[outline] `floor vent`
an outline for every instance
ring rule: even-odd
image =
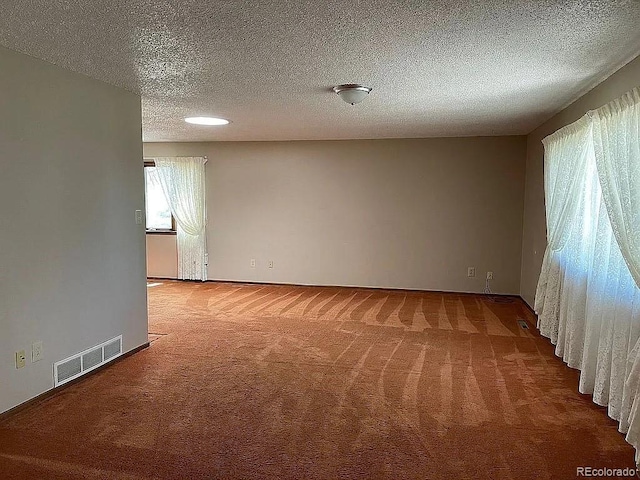
[[[506,304],[513,303],[514,301],[513,297],[507,296],[498,296],[500,295],[491,297],[491,300],[495,303]]]
[[[528,323],[523,319],[517,319],[517,322],[522,329],[528,330],[529,328]]]
[[[108,341],[67,358],[61,361],[54,363],[54,386],[56,387],[81,376],[115,358],[122,354],[122,335]]]

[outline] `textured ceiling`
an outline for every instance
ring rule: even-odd
[[[371,138],[526,134],[640,53],[640,2],[636,0],[512,1],[319,0],[314,2],[299,0],[1,0],[0,41],[2,45],[141,94],[143,99],[143,134],[145,141],[263,140]],[[374,88],[369,97],[355,107],[345,104],[329,88],[339,83],[361,83]],[[184,116],[219,115],[233,122],[226,127],[204,127],[185,124]]]

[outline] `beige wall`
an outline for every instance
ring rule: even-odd
[[[426,139],[272,142],[230,142],[178,144],[145,144],[145,157],[192,155],[208,155],[207,186],[209,279],[331,285],[347,285],[478,292],[483,290],[486,270],[494,271],[493,289],[497,292],[519,294],[525,143],[524,137],[485,137]],[[476,266],[477,278],[467,278],[467,266]],[[256,268],[249,267],[252,258],[257,260]],[[272,270],[267,267],[268,261],[275,262]]]
[[[135,209],[144,209],[140,98],[133,94],[0,47],[0,308],[0,413],[53,387],[52,363],[121,334],[125,352],[147,342],[144,226],[135,224]],[[34,364],[30,359],[31,343],[43,340],[43,360]],[[27,366],[15,369],[14,351],[26,350]]]
[[[147,234],[146,237],[147,273],[147,277],[173,279],[177,278],[177,258],[176,235]]]
[[[543,178],[543,158],[544,152],[541,140],[548,135],[578,119],[588,111],[597,108],[610,101],[620,96],[629,90],[640,85],[640,58],[636,58],[609,78],[548,121],[529,134],[527,138],[527,152],[524,217],[521,284],[521,295],[529,305],[533,306],[536,288],[546,244],[546,233]]]

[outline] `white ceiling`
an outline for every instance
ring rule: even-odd
[[[141,94],[143,99],[143,135],[145,141],[279,140],[492,135],[526,134],[640,53],[640,2],[636,0],[515,1],[309,0],[1,0],[0,41],[2,45]],[[350,107],[329,90],[339,83],[362,83],[374,89],[361,104]],[[202,127],[183,123],[184,116],[211,115],[227,118],[233,123],[224,127]]]

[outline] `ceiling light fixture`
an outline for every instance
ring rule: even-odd
[[[184,119],[186,123],[201,125],[214,126],[225,125],[229,124],[229,121],[225,119],[212,117],[188,117]]]
[[[371,92],[372,88],[363,86],[358,84],[344,84],[333,87],[333,91],[337,94],[347,103],[353,105],[360,102]]]

